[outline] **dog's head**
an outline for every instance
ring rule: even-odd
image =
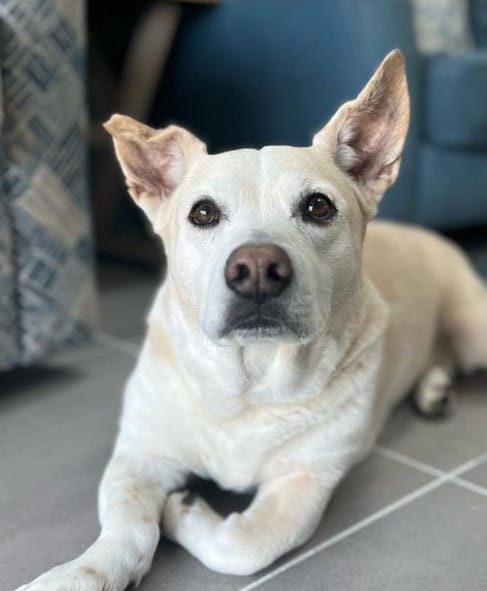
[[[189,132],[176,126],[155,130],[124,116],[114,115],[105,126],[113,136],[117,156],[124,173],[130,194],[146,213],[165,245],[168,262],[168,281],[172,281],[185,307],[191,308],[207,337],[222,344],[274,340],[304,342],[320,331],[356,291],[361,277],[361,252],[366,223],[375,213],[379,199],[397,177],[409,119],[409,102],[403,57],[397,50],[389,54],[357,98],[344,104],[315,137],[311,147],[268,146],[260,150],[245,149],[209,156],[204,144]]]

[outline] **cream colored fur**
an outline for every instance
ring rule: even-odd
[[[99,490],[100,536],[79,558],[52,570],[21,589],[25,591],[122,591],[130,582],[138,583],[150,567],[159,537],[159,527],[210,568],[220,572],[243,575],[257,572],[311,537],[336,486],[347,471],[368,452],[392,407],[418,383],[419,401],[428,408],[449,383],[455,369],[471,370],[487,364],[487,291],[456,247],[433,233],[397,224],[369,221],[383,192],[396,178],[410,113],[402,55],[391,53],[356,100],[344,105],[308,148],[274,147],[208,156],[203,144],[188,132],[175,126],[159,132],[120,115],[107,122],[132,196],[143,207],[164,242],[168,260],[167,279],[157,294],[149,316],[147,337],[135,370],[127,385],[118,438]],[[224,316],[234,297],[223,280],[224,263],[235,248],[249,241],[271,242],[286,250],[296,271],[285,300],[291,324],[278,335],[233,333],[220,338]],[[189,503],[181,489],[191,473],[214,479],[223,487],[241,491],[257,487],[256,497],[246,512],[222,518],[200,498]],[[298,200],[309,191],[327,194],[338,212],[332,223],[322,226],[305,222],[295,213]],[[223,218],[214,228],[196,228],[186,219],[192,205],[202,196],[210,196],[221,205]]]

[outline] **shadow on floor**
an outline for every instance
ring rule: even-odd
[[[82,376],[82,372],[71,366],[53,367],[37,365],[24,368],[17,368],[1,374],[0,397],[0,406],[3,408],[11,401],[17,405],[23,401],[27,401],[33,398],[38,398],[39,394],[38,386],[41,384],[49,384],[53,388],[44,388],[43,392],[59,395],[60,391],[59,386],[64,387],[68,387]]]

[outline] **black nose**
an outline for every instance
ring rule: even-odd
[[[291,262],[284,250],[274,245],[255,245],[249,244],[238,247],[228,258],[225,268],[225,278],[228,286],[241,297],[251,299],[258,303],[270,298],[278,296],[290,283],[293,272]]]

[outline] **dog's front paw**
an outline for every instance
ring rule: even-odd
[[[79,560],[60,565],[45,573],[33,581],[18,588],[16,591],[104,591],[116,589],[108,579],[107,576],[94,566]]]
[[[213,511],[202,498],[190,491],[179,491],[170,494],[167,498],[162,517],[162,527],[164,535],[169,539],[173,541],[180,541],[181,532],[211,518]]]

